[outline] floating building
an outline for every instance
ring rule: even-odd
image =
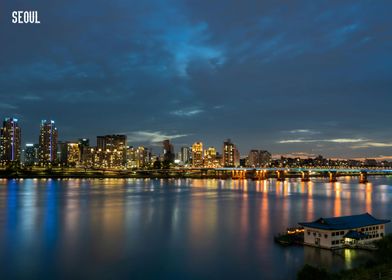
[[[313,222],[303,222],[298,224],[304,227],[304,244],[312,246],[330,249],[336,249],[348,246],[359,246],[368,244],[383,237],[385,233],[385,224],[390,222],[390,220],[382,219],[378,219],[367,213],[364,214],[329,218],[320,218]]]

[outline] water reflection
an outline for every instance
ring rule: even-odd
[[[80,179],[58,180],[0,180],[0,273],[14,278],[73,278],[77,277],[102,278],[107,274],[114,278],[128,278],[134,274],[138,278],[206,278],[212,275],[222,278],[269,279],[281,274],[281,279],[293,278],[304,262],[317,262],[331,268],[354,266],[357,261],[357,253],[345,252],[335,255],[328,251],[305,247],[281,248],[272,242],[272,236],[290,226],[295,226],[299,221],[312,220],[322,216],[335,216],[369,212],[382,218],[392,218],[392,206],[387,202],[392,200],[392,178],[377,177],[365,185],[358,184],[357,180],[344,178],[341,182],[328,183],[321,179],[305,182],[295,179],[279,182],[275,180],[252,181],[248,180],[177,180],[112,179],[96,180]],[[389,224],[386,231],[391,231]]]

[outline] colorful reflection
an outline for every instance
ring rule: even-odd
[[[179,179],[159,180],[119,179],[91,180],[85,179],[53,180],[0,180],[0,273],[13,271],[13,278],[59,278],[99,278],[106,273],[117,279],[126,278],[130,275],[142,275],[148,278],[172,278],[183,279],[195,275],[201,278],[207,278],[211,275],[219,275],[223,278],[271,278],[278,273],[287,279],[310,258],[332,267],[342,267],[354,265],[356,256],[346,252],[343,257],[325,254],[303,248],[282,249],[272,242],[272,236],[301,221],[310,221],[323,216],[337,216],[365,212],[373,213],[377,216],[392,217],[392,205],[384,202],[392,200],[392,178],[381,177],[365,185],[358,184],[356,179],[331,184],[321,179],[304,182],[294,179],[279,182],[273,179],[265,180],[204,180]],[[387,230],[392,231],[389,224]]]

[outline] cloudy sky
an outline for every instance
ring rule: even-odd
[[[224,138],[232,138],[244,156],[251,148],[266,149],[276,154],[322,154],[329,157],[392,157],[392,30],[392,1],[275,1],[145,0],[141,1],[123,0],[55,0],[6,0],[0,12],[0,117],[15,116],[19,118],[23,131],[23,142],[37,142],[40,119],[50,118],[56,120],[61,140],[71,140],[83,137],[91,138],[94,144],[96,135],[115,133],[127,133],[131,146],[141,143],[152,145],[167,138],[172,139],[176,147],[200,140],[206,144],[221,147]],[[41,25],[20,25],[11,23],[12,10],[38,10]]]

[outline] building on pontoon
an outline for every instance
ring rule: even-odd
[[[329,218],[320,218],[313,222],[305,222],[299,223],[304,229],[304,244],[312,246],[330,249],[336,249],[349,246],[365,245],[382,238],[385,234],[385,225],[390,222],[390,220],[384,219],[378,219],[367,213],[364,214]]]

